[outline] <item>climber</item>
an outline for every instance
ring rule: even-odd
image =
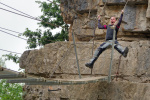
[[[116,19],[115,17],[111,17],[110,22],[112,23],[109,25],[101,25],[100,21],[101,17],[102,16],[98,15],[98,28],[101,29],[107,29],[106,38],[105,40],[107,40],[99,46],[96,50],[93,57],[90,61],[90,62],[85,64],[85,66],[92,69],[95,61],[96,61],[100,54],[110,46],[112,45],[113,37],[113,29],[111,29],[111,26],[113,26],[117,20]],[[122,21],[124,10],[122,10],[121,15],[119,21],[115,27],[116,34],[114,48],[125,57],[127,57],[128,52],[128,48],[127,46],[124,50],[123,47],[118,43],[117,38],[117,33],[120,27],[120,25]]]

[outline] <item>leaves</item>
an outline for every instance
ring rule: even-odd
[[[41,25],[46,28],[48,27],[49,28],[54,29],[58,27],[63,27],[61,26],[65,24],[63,20],[63,16],[62,18],[61,13],[59,5],[59,0],[53,0],[53,3],[41,2],[39,1],[36,3],[40,4],[41,12],[42,10],[43,14],[44,15],[40,16],[40,19],[43,21],[39,23]],[[53,24],[53,25],[46,23],[44,22],[48,22]]]
[[[23,90],[21,85],[19,84],[14,83],[16,84],[14,84],[6,83],[6,80],[0,80],[0,100],[23,100],[22,97]]]
[[[1,58],[0,59],[0,66],[2,67],[6,67],[4,60]]]
[[[22,85],[20,84],[14,84],[6,83],[6,80],[0,80],[0,100],[23,100],[22,97],[23,92]],[[0,59],[0,66],[4,67],[5,63],[2,59],[1,57]]]
[[[38,46],[42,46],[46,44],[51,43],[58,41],[63,41],[68,40],[68,31],[65,31],[65,29],[63,29],[62,28],[61,33],[58,33],[53,36],[52,34],[53,33],[49,31],[51,30],[47,30],[42,33],[40,29],[39,31],[38,28],[35,32],[28,29],[27,28],[23,35],[27,37],[28,37],[28,42],[27,40],[28,48],[36,48]]]
[[[29,50],[31,48],[35,48],[39,46],[42,46],[46,44],[51,43],[58,41],[63,41],[68,40],[68,27],[70,27],[66,24],[65,24],[61,15],[60,7],[58,6],[59,2],[59,0],[53,0],[54,3],[50,3],[38,1],[35,1],[39,4],[40,4],[41,11],[43,12],[43,15],[40,16],[40,20],[43,20],[39,23],[40,25],[40,27],[49,28],[49,29],[44,31],[43,33],[42,30],[38,29],[35,30],[37,31],[33,31],[27,28],[23,34],[23,36],[27,37],[28,38],[27,42]],[[55,29],[58,28],[62,28],[60,33],[56,33],[53,37],[51,30]]]
[[[11,60],[15,63],[17,63],[15,64],[19,63],[19,59],[21,57],[19,57],[15,54],[14,56],[11,52],[10,54],[6,54],[2,56],[5,57],[5,60]]]

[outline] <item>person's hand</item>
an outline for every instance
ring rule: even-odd
[[[122,15],[124,12],[124,10],[122,10],[121,13]]]
[[[97,17],[99,21],[101,18],[101,16],[99,15]]]

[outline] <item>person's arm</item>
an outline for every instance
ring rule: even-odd
[[[107,29],[107,25],[101,25],[100,20],[98,20],[98,28],[101,29]]]
[[[122,20],[124,11],[122,9],[122,12],[119,20],[117,25],[116,26],[119,30]]]
[[[101,29],[107,29],[107,26],[105,25],[101,25],[100,21],[101,17],[99,14],[97,18],[98,18],[98,28]]]

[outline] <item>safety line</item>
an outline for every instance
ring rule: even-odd
[[[15,52],[2,49],[0,49],[2,51],[4,51],[17,54],[21,54],[23,53],[19,53]]]
[[[1,2],[0,3],[1,4],[7,7],[19,12],[26,15],[34,18],[34,17],[30,15],[18,10],[5,4]]]
[[[17,32],[9,29],[8,29],[1,27],[0,28],[11,32],[18,33],[20,35],[24,33]]]
[[[22,39],[27,41],[28,40],[20,37],[7,32],[0,30],[2,32],[15,37]]]
[[[45,22],[37,18],[35,18],[23,15],[9,10],[2,8],[0,8],[0,9],[14,14],[22,16],[28,18],[35,20],[40,21],[47,24],[57,27],[64,27],[62,26],[55,25],[49,22]]]

